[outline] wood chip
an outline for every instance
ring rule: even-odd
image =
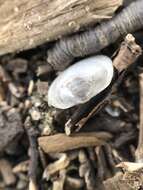
[[[5,160],[6,159],[1,159],[0,162],[0,171],[2,176],[6,186],[7,184],[8,186],[11,185],[15,184],[16,180],[16,178],[12,171],[12,167],[9,161]]]
[[[97,132],[94,132],[90,133],[78,133],[71,136],[67,136],[67,135],[61,133],[50,136],[46,136],[40,137],[38,139],[39,146],[42,148],[45,153],[54,152],[62,152],[66,151],[83,147],[87,147],[91,146],[102,145],[106,143],[106,141],[112,138],[112,135],[109,133],[103,132],[95,133]]]

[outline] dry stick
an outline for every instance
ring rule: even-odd
[[[84,178],[86,186],[86,189],[88,190],[95,190],[96,184],[95,179],[95,175],[94,170],[91,164],[89,159],[86,154],[84,150],[80,150],[79,155],[79,161],[80,165],[79,170],[79,176],[83,178]]]
[[[68,190],[68,188],[71,189],[79,189],[83,188],[85,184],[84,185],[84,180],[83,179],[74,177],[66,176],[65,186],[67,186],[66,190]]]
[[[136,161],[139,162],[143,162],[143,73],[141,73],[139,77],[140,89],[140,118],[139,133],[139,139],[138,146],[135,153]]]
[[[116,164],[115,158],[112,152],[112,147],[108,144],[104,146],[104,150],[106,157],[106,159],[108,163],[108,167],[109,167],[111,172],[112,172],[113,175],[115,175],[117,171],[120,171],[115,167],[117,163]]]
[[[66,177],[66,171],[64,170],[60,170],[59,175],[59,177],[55,180],[53,180],[53,186],[52,190],[64,190],[64,185]]]
[[[37,131],[33,128],[29,117],[28,117],[25,122],[25,128],[27,132],[29,140],[30,146],[30,158],[29,175],[30,180],[29,183],[29,190],[38,190],[37,179],[37,175],[38,159],[38,154],[37,137]]]
[[[70,163],[70,160],[66,154],[62,154],[60,158],[54,162],[49,164],[45,169],[44,171],[43,178],[44,178],[48,181],[50,177],[51,176],[59,171],[64,169],[67,168]]]
[[[47,60],[50,65],[56,70],[62,70],[66,67],[72,62],[74,58],[79,57],[81,57],[99,52],[102,49],[112,43],[116,41],[119,37],[123,36],[128,33],[135,31],[142,28],[143,26],[143,0],[139,0],[135,2],[134,2],[126,8],[120,13],[112,19],[109,21],[102,23],[98,26],[90,30],[77,35],[76,35],[62,39],[57,43],[56,44],[53,49],[49,50],[48,54],[48,58]]]
[[[44,153],[40,147],[38,148],[39,150],[39,158],[42,165],[42,168],[45,169],[47,165],[47,162],[46,157]]]
[[[0,81],[0,103],[4,101],[6,97],[3,85]]]
[[[6,159],[1,159],[0,162],[0,172],[3,178],[5,185],[9,186],[15,184],[16,182],[16,178],[14,174],[13,175],[12,167],[9,161],[5,160]]]
[[[29,168],[29,160],[25,160],[27,161],[23,161],[19,163],[15,166],[14,167],[12,170],[14,174],[22,173],[23,172],[27,172]]]
[[[1,79],[2,83],[7,84],[8,87],[11,93],[18,98],[21,97],[22,94],[20,93],[19,89],[13,82],[11,78],[4,68],[3,69],[2,65],[0,65],[0,81]]]
[[[95,151],[97,159],[97,174],[98,178],[102,181],[106,178],[109,178],[111,176],[110,171],[107,166],[107,163],[105,158],[105,154],[103,150],[103,146],[97,146],[96,148],[95,146]]]
[[[76,32],[82,28],[86,26],[91,25],[106,19],[106,20],[111,18],[117,8],[122,4],[123,0],[76,0],[30,0],[13,0],[15,1],[7,0],[0,0],[0,55],[5,54],[11,52],[20,51],[25,49],[29,49],[46,42],[52,41],[62,37],[62,36]]]
[[[65,126],[65,132],[68,136],[69,135],[75,130],[77,131],[80,130],[90,117],[102,108],[107,104],[108,100],[105,98],[109,92],[111,88],[111,86],[108,88],[100,94],[93,98],[88,102],[84,104],[79,106],[79,107],[66,123]]]
[[[112,137],[112,135],[110,133],[102,132],[97,133],[95,132],[87,133],[79,133],[75,134],[72,136],[68,136],[64,134],[60,133],[55,135],[50,136],[46,136],[40,137],[38,139],[39,146],[42,148],[45,153],[56,152],[62,152],[79,148],[83,147],[87,147],[99,145],[99,146],[105,144],[108,139],[109,141]]]
[[[120,73],[124,70],[128,68],[131,64],[135,62],[140,55],[142,54],[142,50],[140,46],[135,42],[135,38],[132,36],[134,35],[128,34],[123,42],[122,42],[119,53],[118,54],[115,58],[113,62],[114,67],[118,70],[119,74]]]
[[[67,135],[70,135],[76,126],[76,131],[82,127],[93,114],[97,113],[102,107],[106,105],[110,98],[109,96],[111,93],[111,87],[113,92],[113,86],[115,89],[116,83],[114,82],[119,82],[121,80],[120,76],[119,76],[116,81],[112,81],[115,83],[113,84],[112,84],[104,91],[90,100],[90,101],[80,106],[79,107],[67,122],[65,125],[65,131]],[[141,47],[140,46],[136,44],[135,39],[131,34],[128,34],[125,39],[121,45],[120,49],[117,56],[116,57],[113,62],[114,67],[116,68],[119,73],[119,74],[126,69],[132,64],[136,61],[137,58],[141,55],[142,51]]]
[[[95,154],[94,149],[94,147],[88,147],[87,149],[86,147],[89,157],[89,158],[93,167],[96,169],[97,167]]]

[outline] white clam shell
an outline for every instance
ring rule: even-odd
[[[65,70],[54,80],[49,89],[48,94],[48,104],[54,107],[62,109],[66,109],[79,104],[84,103],[88,101],[93,97],[105,89],[110,83],[112,79],[113,75],[113,68],[112,61],[109,57],[102,55],[97,55],[99,56],[95,56],[88,58],[84,59],[71,66]]]

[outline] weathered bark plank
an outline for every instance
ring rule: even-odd
[[[43,136],[38,138],[38,142],[40,147],[47,153],[54,152],[62,152],[79,148],[93,146],[99,146],[104,144],[109,140],[113,137],[112,136],[110,133],[102,132],[91,132],[87,133],[78,133],[71,135],[73,136],[68,136],[65,134],[61,133],[50,136]]]
[[[122,0],[67,0],[7,0],[0,0],[0,55],[11,52],[19,51],[31,48],[41,44],[47,41],[51,41],[61,37],[62,36],[77,31],[83,27],[89,25],[96,23],[104,19],[109,19],[117,8],[122,4]]]

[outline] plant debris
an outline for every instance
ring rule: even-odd
[[[51,42],[29,50],[16,53],[6,54],[0,57],[0,189],[3,190],[100,190],[139,190],[143,189],[143,181],[142,177],[143,171],[143,110],[143,56],[142,52],[143,42],[142,10],[143,4],[142,0],[134,1],[132,5],[130,3],[132,1],[125,1],[122,7],[115,12],[113,18],[108,14],[103,15],[104,17],[108,15],[108,21],[98,23],[84,27],[80,31],[70,30],[70,36],[64,37],[60,36],[60,41]],[[93,54],[96,50],[112,59],[114,68],[114,76],[109,86],[96,96],[85,103],[63,110],[50,107],[48,103],[48,91],[52,82],[69,63],[73,63],[73,58],[75,58],[75,63],[88,55]],[[78,4],[72,6],[69,1],[70,11],[75,10],[82,7],[82,1],[78,1]],[[112,40],[110,35],[117,27],[113,27],[116,19],[120,21],[118,24],[118,30],[112,36]],[[67,15],[66,6],[62,13],[59,17]],[[87,42],[85,47],[82,41],[82,35]],[[88,37],[94,32],[95,40]],[[126,14],[130,16],[129,20],[123,19]],[[131,34],[127,32],[135,31],[140,28],[140,30]],[[95,48],[95,44],[100,44],[98,48]],[[15,15],[19,9],[15,8]],[[47,60],[52,63],[50,66],[47,62]],[[80,50],[76,48],[78,43]],[[35,18],[35,11],[32,18]],[[56,22],[56,17],[52,17]],[[140,12],[136,12],[139,8]],[[106,38],[102,38],[105,34]],[[87,7],[87,12],[90,12]]]

